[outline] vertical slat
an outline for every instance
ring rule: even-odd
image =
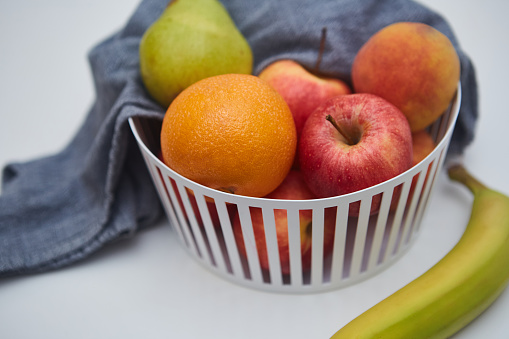
[[[198,255],[210,265],[213,266],[213,261],[208,252],[203,238],[202,233],[199,227],[195,213],[191,205],[190,200],[185,187],[181,183],[177,182],[177,189],[178,189],[185,209],[187,214],[193,237],[197,247],[198,251]]]
[[[393,193],[394,189],[385,191],[383,195],[379,212],[377,218],[377,222],[375,227],[375,231],[373,236],[373,240],[367,267],[367,271],[368,271],[375,267],[378,263],[379,258],[383,241],[385,230],[387,226],[388,217],[392,201]]]
[[[324,211],[323,207],[313,208],[312,221],[312,233],[311,274],[311,285],[317,286],[321,284],[323,280],[323,253],[324,231]]]
[[[303,284],[302,267],[301,240],[299,209],[289,208],[287,209],[288,229],[289,246],[290,266],[290,271],[291,285],[297,286],[301,286]]]
[[[207,204],[203,195],[196,192],[194,192],[194,195],[203,224],[208,243],[212,252],[213,259],[216,264],[218,269],[222,271],[227,272],[226,264],[220,248],[216,233],[212,222]]]
[[[148,159],[145,153],[143,153],[143,156],[149,171],[157,190],[165,211],[173,227],[181,239],[184,240],[184,237],[181,230],[180,225],[175,214],[173,206],[170,201],[168,189],[164,180],[163,175],[159,168]]]
[[[187,222],[179,203],[176,193],[174,190],[170,180],[171,180],[167,175],[163,175],[164,182],[168,192],[173,205],[175,209],[183,237],[188,248],[196,257],[199,257],[198,249],[197,249],[187,224]]]
[[[438,136],[439,140],[443,139],[443,138],[445,135],[449,126],[449,119],[451,112],[450,108],[446,110],[439,120],[440,121],[438,131]]]
[[[281,265],[275,221],[274,210],[268,207],[263,207],[262,210],[263,220],[267,250],[269,264],[269,268],[271,280],[271,284],[278,286],[282,284],[282,276]]]
[[[424,211],[425,211],[427,205],[427,201],[430,193],[431,187],[433,186],[434,178],[435,177],[438,160],[435,158],[431,164],[431,168],[429,170],[428,178],[424,189],[421,193],[421,197],[416,217],[414,222],[416,226],[414,228],[413,233],[417,233],[419,229],[419,226],[422,220]]]
[[[371,206],[372,197],[368,197],[361,200],[361,202],[354,243],[354,246],[352,256],[352,262],[350,272],[350,277],[357,276],[360,272],[363,259],[365,246],[366,242],[366,237],[368,225]]]
[[[427,185],[429,189],[428,193],[425,198],[423,209],[423,211],[426,210],[429,203],[429,197],[432,196],[435,185],[435,181],[441,170],[443,163],[443,157],[444,157],[446,153],[447,145],[445,145],[445,146],[441,151],[439,155],[437,156],[435,161],[434,161],[432,170],[430,172],[430,177],[427,179],[429,180],[428,185]],[[419,221],[419,226],[422,218],[422,215],[421,214]]]
[[[240,259],[239,252],[237,248],[236,241],[231,226],[231,222],[225,202],[215,198],[214,200],[220,223],[225,244],[228,258],[232,267],[233,275],[241,279],[244,278],[242,266]]]
[[[406,181],[403,185],[400,195],[399,200],[394,218],[391,229],[389,238],[383,259],[384,263],[389,256],[393,255],[396,243],[400,230],[401,226],[401,222],[404,212],[407,199],[411,184],[411,181]]]
[[[400,246],[406,247],[409,232],[412,227],[414,221],[415,221],[414,217],[416,208],[422,188],[426,175],[426,171],[424,168],[420,173],[416,183],[414,187],[413,196],[407,199],[411,199],[410,205],[408,209],[402,235],[401,237]]]
[[[343,280],[343,274],[345,255],[345,247],[348,219],[348,209],[349,207],[347,203],[342,203],[338,205],[337,210],[334,242],[332,255],[331,276],[331,283],[338,284]]]
[[[240,204],[238,206],[238,211],[242,229],[243,239],[245,245],[248,264],[251,275],[252,280],[258,284],[262,284],[263,282],[260,263],[254,235],[250,213],[248,205]]]
[[[434,141],[439,141],[439,139],[440,121],[435,121],[429,128],[429,133]]]

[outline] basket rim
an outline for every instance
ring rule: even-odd
[[[304,203],[310,209],[310,204],[317,203],[322,204],[326,202],[344,201],[350,203],[362,200],[364,196],[372,196],[384,192],[387,187],[393,188],[404,183],[407,176],[413,176],[420,171],[422,166],[425,164],[429,167],[430,159],[434,159],[436,154],[444,148],[446,143],[448,144],[460,111],[462,93],[461,88],[461,84],[459,81],[457,89],[448,109],[452,115],[448,123],[448,127],[440,141],[437,144],[432,152],[425,157],[422,161],[396,176],[377,184],[360,190],[336,196],[301,200],[296,200],[278,199],[262,197],[254,197],[234,194],[213,189],[189,179],[176,172],[161,161],[149,148],[142,139],[138,131],[133,117],[129,117],[128,121],[131,130],[138,144],[146,154],[150,156],[152,162],[157,163],[158,167],[165,170],[186,183],[186,187],[194,191],[198,190],[205,196],[209,196],[216,200],[220,196],[222,201],[234,203],[247,200],[251,206],[257,205],[261,207],[267,204],[282,203],[291,202],[291,206],[299,206]],[[256,201],[259,204],[252,204]],[[207,194],[207,192],[212,192],[212,194]],[[338,205],[336,203],[330,205]]]

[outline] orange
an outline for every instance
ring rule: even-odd
[[[295,124],[291,113],[284,99],[267,83],[254,75],[234,74],[225,74],[207,78],[194,83],[179,94],[170,105],[164,117],[161,133],[161,146],[163,160],[167,166],[186,178],[211,188],[240,195],[262,197],[273,191],[284,180],[292,165],[296,150],[297,140]]]

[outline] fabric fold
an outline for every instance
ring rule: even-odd
[[[82,125],[70,143],[60,153],[27,162],[7,164],[2,173],[2,194],[0,198],[0,277],[40,272],[67,266],[88,256],[100,248],[116,240],[135,235],[140,229],[152,225],[163,213],[157,194],[128,125],[128,118],[135,117],[162,119],[165,109],[157,104],[147,94],[140,79],[138,49],[140,40],[147,27],[158,18],[168,4],[168,0],[143,0],[123,28],[94,47],[89,54],[89,62],[94,81],[95,99]],[[462,68],[461,79],[463,94],[460,113],[450,146],[450,154],[461,154],[473,139],[478,114],[476,77],[472,62],[461,48],[451,28],[443,17],[418,3],[405,0],[340,0],[312,1],[308,0],[276,1],[222,0],[224,5],[251,46],[254,56],[254,74],[258,74],[266,66],[278,59],[293,59],[311,69],[316,63],[322,29],[326,27],[327,39],[319,71],[349,81],[351,65],[356,52],[369,37],[384,26],[397,21],[418,21],[432,25],[450,38],[459,53]]]

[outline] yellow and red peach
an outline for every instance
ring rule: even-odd
[[[354,91],[360,93],[369,93],[377,95],[392,103],[402,111],[408,119],[412,132],[421,130],[428,126],[440,116],[447,108],[454,96],[460,77],[460,61],[455,48],[448,37],[433,27],[422,23],[410,22],[398,22],[385,27],[373,35],[358,51],[352,65],[352,79]]]

